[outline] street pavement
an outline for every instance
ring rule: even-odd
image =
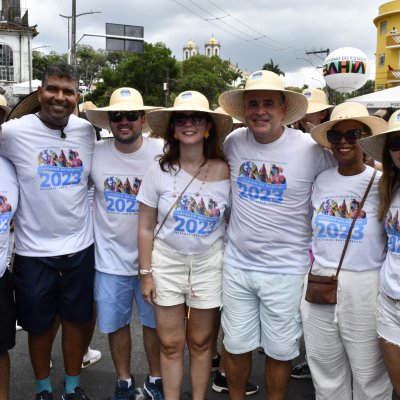
[[[94,400],[110,400],[115,385],[116,377],[108,346],[107,335],[101,333],[96,330],[90,347],[102,351],[102,359],[98,362],[83,370],[82,369],[81,384],[87,394]],[[11,358],[10,400],[34,400],[35,388],[33,372],[30,363],[27,342],[27,334],[23,331],[17,331],[17,346],[10,352]],[[148,373],[147,363],[143,347],[141,329],[135,317],[132,326],[133,351],[132,358],[132,369],[136,382],[136,387],[141,387]],[[55,341],[52,355],[53,367],[51,373],[51,379],[53,387],[54,399],[60,399],[63,391],[63,364],[59,331]],[[291,379],[287,396],[287,400],[315,400],[313,385],[311,379],[301,380]],[[266,356],[254,350],[251,381],[259,385],[260,389],[258,393],[247,398],[250,400],[266,399],[265,388],[263,381],[264,361]],[[190,383],[188,371],[188,357],[186,351],[185,360],[185,371],[181,397],[183,400],[190,399]],[[211,400],[228,400],[228,395],[216,393],[211,388],[213,375],[211,375],[209,387],[206,399]]]

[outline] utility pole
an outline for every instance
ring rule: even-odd
[[[71,57],[70,61],[71,65],[75,67],[76,61],[76,0],[72,0],[72,14],[71,12],[72,19],[71,48]]]
[[[322,54],[326,54],[326,58],[329,55],[330,51],[329,49],[323,50],[322,49],[318,51],[308,51],[304,53],[307,55],[311,55],[309,54],[315,55]]]

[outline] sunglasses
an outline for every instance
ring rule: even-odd
[[[394,152],[396,151],[400,151],[400,136],[394,136],[390,138],[388,142],[388,146],[389,150]]]
[[[334,144],[338,144],[341,140],[343,136],[347,142],[351,144],[355,144],[356,140],[360,139],[362,133],[360,129],[352,129],[343,133],[335,130],[328,130],[327,133],[327,139],[329,143]]]
[[[187,115],[182,113],[178,113],[173,115],[172,120],[175,126],[183,126],[190,120],[192,125],[195,126],[199,126],[205,123],[206,119],[204,115],[195,113],[190,115]]]
[[[126,117],[127,120],[131,122],[137,121],[139,119],[140,115],[141,114],[137,111],[118,112],[109,112],[109,118],[111,122],[117,123],[122,121],[123,117]]]

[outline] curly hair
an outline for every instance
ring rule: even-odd
[[[383,155],[382,159],[383,173],[380,180],[380,202],[378,214],[379,220],[383,220],[385,217],[390,207],[395,191],[399,190],[400,178],[400,170],[396,167],[390,154],[388,143],[391,135],[390,133],[386,135],[384,148],[383,149]]]
[[[169,121],[165,137],[165,142],[163,152],[159,159],[159,163],[161,168],[164,172],[179,171],[181,167],[180,164],[180,141],[174,138],[174,126],[172,120],[174,113],[172,111]],[[209,137],[203,141],[203,153],[206,160],[211,159],[223,159],[222,144],[221,139],[217,134],[215,125],[210,114],[208,113],[201,113],[205,118],[207,122],[212,122],[212,125],[209,131]],[[176,165],[178,165],[178,169],[176,169]]]

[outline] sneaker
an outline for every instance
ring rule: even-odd
[[[212,366],[211,371],[214,372],[218,370],[219,368],[221,357],[219,353],[218,352],[216,356],[212,358]]]
[[[131,377],[132,381],[132,383],[130,387],[128,387],[128,382],[124,380],[118,380],[116,386],[115,391],[111,399],[112,400],[134,400],[136,396],[135,395],[135,382],[133,377]]]
[[[81,368],[86,368],[100,360],[102,356],[101,352],[97,350],[94,350],[89,347],[87,353],[84,354]]]
[[[92,400],[91,398],[84,394],[84,391],[79,387],[75,387],[74,392],[75,393],[66,394],[65,392],[62,396],[62,400]]]
[[[307,360],[306,360],[292,368],[291,377],[291,378],[298,379],[311,379],[311,374],[309,366]]]
[[[164,396],[162,384],[162,380],[161,379],[157,379],[155,383],[151,383],[149,380],[149,377],[147,377],[144,383],[143,387],[146,394],[153,400],[164,400]]]
[[[46,390],[43,390],[43,391],[36,394],[35,400],[53,400],[53,394],[50,392]]]
[[[212,386],[212,388],[215,392],[222,393],[228,393],[228,389],[227,378],[224,376],[218,371],[217,371],[214,378]],[[246,396],[254,394],[258,392],[259,388],[259,386],[254,384],[250,382],[247,383],[246,392]]]

